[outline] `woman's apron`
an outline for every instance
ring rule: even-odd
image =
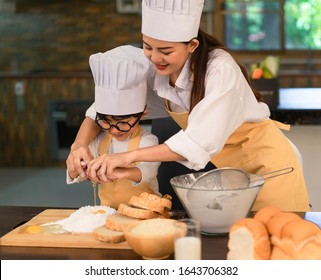
[[[138,195],[143,192],[154,193],[149,184],[145,183],[137,186],[132,186],[132,181],[127,179],[121,179],[113,182],[101,183],[99,186],[98,194],[102,205],[107,205],[113,208],[118,209],[119,203],[128,203],[130,198],[134,195]],[[139,126],[136,130],[131,137],[129,142],[128,151],[131,151],[139,148],[139,145],[142,134],[142,128]],[[99,154],[103,154],[108,153],[112,138],[112,136],[107,132],[99,144]]]
[[[251,211],[257,211],[266,206],[271,206],[276,207],[284,211],[309,211],[309,203],[307,190],[302,170],[299,162],[289,142],[280,129],[289,130],[289,126],[272,120],[265,120],[257,123],[253,122],[243,123],[240,127],[236,129],[228,139],[221,152],[211,158],[211,162],[219,168],[224,167],[235,167],[240,168],[249,173],[258,174],[262,174],[287,167],[294,167],[294,172],[269,179],[268,178],[260,190]],[[171,112],[167,102],[165,102],[165,108],[170,115],[178,124],[183,129],[187,128],[188,118],[188,112],[179,113]]]

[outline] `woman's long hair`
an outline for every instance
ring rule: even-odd
[[[205,79],[209,54],[212,50],[217,49],[222,49],[229,52],[224,45],[217,39],[201,30],[199,30],[197,40],[199,41],[199,45],[197,49],[191,56],[191,60],[190,69],[193,74],[193,81],[194,79],[191,95],[190,107],[190,111],[195,107],[197,103],[201,101],[204,97],[205,93]],[[260,93],[251,86],[251,83],[247,69],[239,63],[238,64],[245,78],[249,84],[257,100],[258,101],[262,101],[262,97]]]

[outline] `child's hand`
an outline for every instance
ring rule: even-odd
[[[66,162],[68,173],[71,178],[75,178],[79,176],[86,177],[86,173],[84,169],[84,167],[86,167],[88,162],[93,159],[93,157],[88,147],[84,146],[80,146],[76,148],[73,148],[71,152],[70,152],[66,161]]]

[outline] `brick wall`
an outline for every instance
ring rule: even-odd
[[[75,0],[55,0],[25,0],[16,2],[16,12],[0,12],[0,72],[23,73],[42,71],[61,71],[65,72],[84,71],[89,71],[88,60],[89,54],[110,49],[120,45],[141,43],[141,35],[140,31],[141,19],[140,14],[120,14],[116,12],[116,0],[105,1]]]

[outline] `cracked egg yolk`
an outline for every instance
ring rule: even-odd
[[[43,228],[39,225],[31,225],[33,226],[28,226],[26,230],[27,233],[39,233],[43,232]]]
[[[101,209],[99,210],[98,210],[92,213],[96,214],[101,213],[99,214],[104,214],[107,212],[105,210]]]

